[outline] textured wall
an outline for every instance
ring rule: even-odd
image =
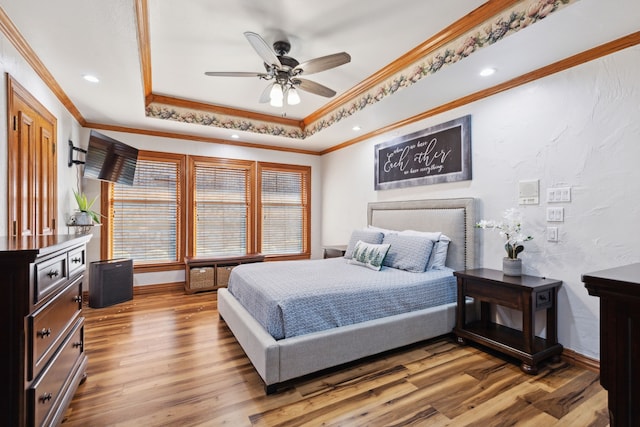
[[[517,181],[540,179],[541,200],[539,205],[522,206],[525,218],[525,231],[535,236],[522,255],[525,273],[563,280],[559,301],[559,339],[566,347],[590,357],[599,358],[599,300],[588,295],[581,281],[583,273],[640,261],[638,220],[640,215],[640,81],[637,76],[640,59],[640,47],[636,46],[413,125],[397,133],[363,143],[323,156],[323,244],[346,243],[352,229],[366,225],[366,203],[370,201],[472,196],[478,199],[478,218],[499,219],[504,209],[518,206]],[[469,181],[375,192],[373,188],[374,145],[394,137],[441,123],[468,114],[472,115],[473,180]],[[571,186],[571,203],[552,204],[564,207],[565,222],[552,224],[546,222],[546,188]],[[504,243],[496,233],[480,230],[482,267],[500,269]],[[518,314],[500,309],[497,315],[503,322],[518,327],[520,323]],[[559,227],[559,242],[546,242],[545,230],[549,224]],[[544,319],[539,315],[538,331],[544,335]]]

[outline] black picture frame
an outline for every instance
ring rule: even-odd
[[[471,114],[435,126],[376,145],[375,150],[375,191],[433,184],[468,180],[472,180],[471,155]]]

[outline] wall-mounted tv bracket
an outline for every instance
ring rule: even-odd
[[[74,164],[85,164],[85,161],[80,160],[76,159],[73,158],[73,153],[76,151],[85,154],[87,153],[87,150],[77,147],[74,146],[72,141],[70,139],[68,142],[69,148],[68,165],[70,168]]]

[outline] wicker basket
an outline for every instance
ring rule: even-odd
[[[215,271],[213,267],[200,267],[196,268],[190,268],[190,278],[189,285],[190,289],[195,290],[211,289],[215,289]]]
[[[220,287],[227,287],[231,271],[233,268],[233,266],[221,266],[217,267],[217,286]]]

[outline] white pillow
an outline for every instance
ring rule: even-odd
[[[372,231],[380,232],[384,235],[391,234],[397,234],[400,232],[399,231],[382,228],[371,225],[370,224],[367,228]]]
[[[357,265],[361,265],[374,270],[378,271],[381,269],[383,261],[389,249],[390,245],[388,244],[374,244],[366,243],[360,240],[356,243],[353,251],[352,258],[348,260],[348,263]]]
[[[435,269],[436,270],[443,269],[445,266],[449,244],[451,240],[449,237],[443,234],[439,241],[435,242],[433,249],[430,256],[429,261],[427,265],[427,270]]]
[[[434,242],[440,240],[441,236],[442,236],[442,232],[430,232],[411,230],[405,230],[399,233],[399,234],[403,235],[418,236],[425,237],[434,241]]]

